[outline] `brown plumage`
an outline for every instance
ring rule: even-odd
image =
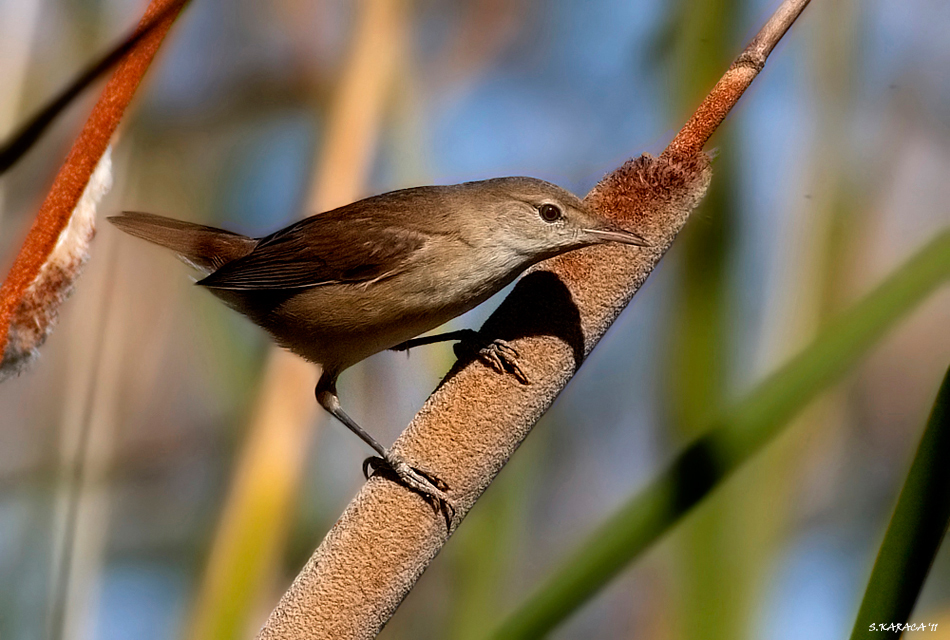
[[[278,343],[324,368],[316,393],[319,403],[372,446],[407,485],[447,506],[447,497],[429,479],[390,454],[341,410],[335,387],[336,378],[342,370],[381,350],[413,346],[414,338],[470,310],[513,281],[527,267],[549,257],[588,245],[612,241],[642,246],[643,240],[593,213],[577,197],[550,183],[517,176],[448,186],[416,187],[372,197],[305,219],[260,239],[144,213],[129,213],[109,219],[122,230],[175,251],[209,275],[197,282],[269,332]],[[479,345],[488,365],[520,374],[510,346],[497,342]],[[446,339],[459,339],[456,331]]]

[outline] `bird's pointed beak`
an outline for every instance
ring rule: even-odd
[[[645,247],[650,246],[650,243],[636,233],[630,232],[616,228],[614,229],[585,229],[584,231],[599,242],[617,242],[630,245]]]

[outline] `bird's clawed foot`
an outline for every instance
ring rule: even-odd
[[[446,494],[448,487],[443,481],[417,468],[411,466],[403,460],[389,452],[386,457],[372,456],[363,461],[363,474],[368,478],[372,475],[383,475],[403,485],[422,496],[433,508],[445,518],[447,529],[451,530],[451,526],[455,516],[456,510],[453,502]]]
[[[530,380],[518,363],[519,354],[516,348],[506,341],[501,339],[487,340],[476,334],[454,345],[456,356],[460,359],[474,357],[480,360],[498,373],[511,373],[521,384],[529,384]]]
[[[452,340],[459,340],[454,346],[455,355],[461,360],[477,358],[498,373],[512,373],[521,384],[529,384],[530,380],[518,363],[519,352],[508,342],[501,339],[488,340],[477,331],[470,329],[464,329],[440,334],[411,339],[390,348],[394,351],[407,351],[412,348],[433,343]]]

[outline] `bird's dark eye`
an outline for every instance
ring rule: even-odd
[[[539,209],[539,214],[542,220],[551,223],[555,222],[562,217],[562,212],[556,205],[550,204],[544,204]]]

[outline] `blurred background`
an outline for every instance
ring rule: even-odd
[[[814,332],[950,224],[950,4],[934,0],[841,0],[810,5],[715,139],[714,187],[668,255],[405,601],[381,638],[483,638],[619,503],[645,485],[701,429],[708,414],[738,398],[810,340]],[[100,218],[126,209],[149,211],[261,236],[307,214],[391,189],[509,175],[539,176],[583,195],[607,172],[641,151],[657,154],[776,6],[778,0],[473,0],[442,2],[431,0],[193,0],[176,22],[127,117],[113,153],[115,186],[99,209]],[[312,369],[271,348],[262,332],[193,285],[192,273],[171,254],[121,234],[102,221],[90,262],[37,364],[0,386],[0,639],[249,639],[363,481],[359,467],[367,448],[315,408]],[[558,638],[842,638],[850,631],[880,539],[950,356],[950,293],[945,286],[905,319],[846,380],[810,406],[782,435],[554,635]],[[0,0],[0,135],[4,136],[137,22],[142,0]],[[348,410],[385,444],[396,438],[454,360],[448,344],[402,353],[382,353],[344,373],[340,385]],[[0,267],[5,273],[102,83],[78,102],[0,183]],[[939,555],[912,621],[941,625],[926,638],[950,637],[950,552]],[[499,300],[495,299],[453,324],[476,328]]]

